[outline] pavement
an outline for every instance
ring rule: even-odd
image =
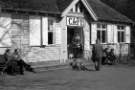
[[[25,72],[25,74],[23,75],[10,76],[8,75],[1,75],[0,78],[0,90],[134,90],[135,88],[135,66],[123,65],[117,65],[109,66],[105,65],[107,66],[102,66],[101,71],[96,71],[94,70],[94,66],[89,66],[88,68],[92,70],[90,71],[74,71],[70,68],[60,70],[56,70],[41,72],[35,73]]]

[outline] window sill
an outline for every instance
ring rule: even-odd
[[[11,48],[11,46],[7,47],[9,46],[5,47],[1,46],[0,48]]]
[[[46,45],[46,47],[48,47],[59,46],[61,44],[50,44]]]
[[[111,44],[109,43],[99,43],[104,45],[107,44]]]
[[[60,44],[47,44],[49,45],[45,45],[33,46],[29,46],[32,47],[39,47],[43,48],[48,47],[60,46]]]
[[[117,42],[117,43],[100,43],[101,45],[114,45],[114,44],[131,44],[126,42]],[[94,45],[94,44],[91,44],[91,45]],[[95,43],[96,44],[96,43]]]
[[[118,44],[129,44],[131,43],[123,42],[118,42]]]

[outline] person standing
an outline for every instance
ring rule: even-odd
[[[10,49],[6,49],[3,55],[6,62],[9,60],[9,56],[11,56],[10,53]]]
[[[79,34],[80,33],[76,33],[73,39],[72,44],[73,42],[73,47],[74,57],[76,58],[80,58],[81,56],[81,54],[82,50],[81,52],[82,48],[81,38]]]
[[[19,49],[15,49],[13,53],[13,57],[16,62],[17,62],[17,66],[19,66],[19,71],[22,76],[24,74],[24,70],[23,63],[21,58],[20,51]]]
[[[101,66],[101,62],[103,54],[102,44],[101,46],[100,41],[98,38],[96,41],[96,43],[97,44],[93,45],[92,58],[95,65],[95,68],[98,72],[100,70]]]

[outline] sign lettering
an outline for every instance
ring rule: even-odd
[[[83,26],[84,22],[83,23],[83,18],[77,17],[67,17],[67,25],[70,26]]]

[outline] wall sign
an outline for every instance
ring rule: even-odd
[[[71,16],[69,16],[66,18],[66,22],[68,26],[83,26],[84,24],[83,18],[79,17]]]

